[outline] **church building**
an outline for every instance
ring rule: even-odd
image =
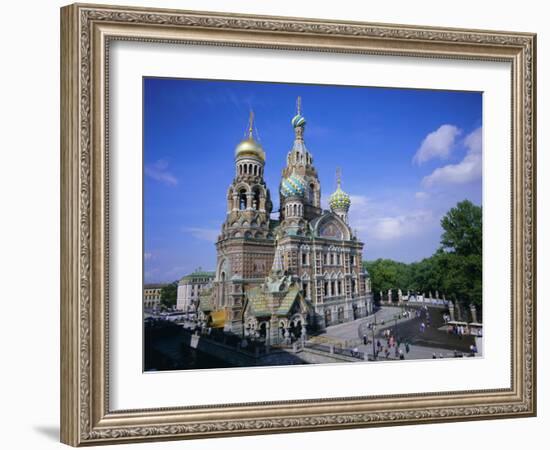
[[[312,155],[306,147],[304,136],[307,121],[301,113],[301,101],[298,97],[297,114],[290,120],[294,131],[294,142],[287,156],[279,187],[280,210],[278,220],[271,219],[273,206],[268,188],[264,180],[266,153],[254,135],[253,113],[250,118],[248,136],[237,145],[235,152],[235,176],[227,192],[227,215],[216,244],[217,262],[212,288],[201,292],[199,307],[206,325],[242,336],[253,335],[263,337],[273,343],[288,341],[290,337],[303,339],[309,331],[321,330],[330,325],[353,320],[371,313],[373,304],[369,278],[362,266],[363,244],[348,225],[348,213],[351,206],[350,196],[342,190],[340,174],[337,178],[337,188],[329,198],[330,212],[321,208],[321,186]]]

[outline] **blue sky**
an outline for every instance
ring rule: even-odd
[[[305,140],[319,174],[324,206],[335,187],[335,168],[342,169],[342,188],[351,195],[350,224],[365,242],[364,259],[390,258],[405,262],[412,262],[430,256],[440,244],[440,218],[459,201],[467,199],[481,206],[482,196],[481,168],[482,93],[401,89],[199,80],[144,78],[144,282],[173,281],[199,267],[211,270],[215,267],[216,254],[214,243],[225,217],[227,189],[234,177],[234,148],[245,135],[250,109],[254,110],[257,135],[266,152],[265,176],[274,204],[274,211],[278,210],[278,187],[286,156],[292,145],[294,134],[290,121],[295,114],[296,96],[302,96],[302,112],[307,120]]]

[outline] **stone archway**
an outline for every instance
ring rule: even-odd
[[[343,307],[339,307],[337,311],[338,317],[338,323],[343,323],[345,321],[344,314],[344,309]]]
[[[260,339],[266,339],[267,335],[267,322],[263,321],[265,322],[261,322],[258,329]]]
[[[324,312],[325,322],[325,326],[327,326],[331,325],[332,321],[332,316],[330,308],[326,308]]]

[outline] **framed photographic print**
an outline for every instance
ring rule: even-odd
[[[99,444],[527,416],[536,414],[535,283],[535,143],[535,34],[436,28],[77,4],[61,8],[62,316],[62,441],[71,445]]]

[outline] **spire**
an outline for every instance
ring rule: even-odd
[[[250,110],[249,119],[248,138],[251,139],[253,138],[254,120],[254,114],[253,110]]]
[[[282,251],[279,245],[278,240],[277,238],[276,241],[276,249],[272,267],[271,272],[273,274],[278,274],[283,273],[284,269],[283,266]]]
[[[301,96],[298,96],[297,98],[296,105],[296,109],[297,115],[301,115]]]
[[[336,170],[336,174],[337,188],[341,188],[341,171],[340,167],[337,167]]]

